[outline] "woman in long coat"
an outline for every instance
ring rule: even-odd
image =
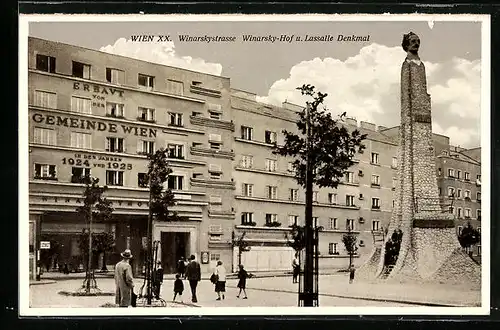
[[[239,280],[237,286],[240,289],[238,294],[237,297],[238,298],[239,298],[243,290],[244,295],[243,299],[247,299],[246,286],[246,281],[249,276],[249,275],[246,270],[245,270],[243,265],[239,265],[239,269],[238,276]]]
[[[116,264],[115,269],[115,284],[116,286],[115,303],[121,307],[129,307],[132,303],[132,295],[134,286],[133,282],[133,278],[132,269],[129,262],[132,257],[131,251],[127,249],[121,254],[122,260]]]

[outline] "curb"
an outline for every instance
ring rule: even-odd
[[[369,297],[351,296],[335,294],[323,293],[319,293],[319,296],[335,297],[339,298],[361,300],[374,301],[387,302],[402,303],[412,305],[422,306],[437,307],[479,307],[474,305],[458,305],[442,303],[423,302],[417,301],[389,298]],[[296,291],[288,290],[267,289],[261,288],[251,288],[247,287],[247,290],[265,291],[272,292],[276,292],[297,293]],[[232,288],[237,288],[234,286],[226,286]]]
[[[43,285],[57,283],[57,281],[55,280],[41,280],[39,281],[33,281],[29,283],[30,286],[35,285]]]

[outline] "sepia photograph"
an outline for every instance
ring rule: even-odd
[[[19,304],[21,316],[146,315],[489,315],[490,305],[490,22],[486,15],[32,15],[19,16]]]

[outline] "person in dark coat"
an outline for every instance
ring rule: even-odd
[[[244,295],[243,299],[247,299],[246,286],[246,281],[249,276],[243,265],[239,265],[238,277],[239,279],[237,286],[240,289],[238,294],[237,297],[238,299],[243,291]]]
[[[190,285],[192,296],[192,302],[195,303],[197,302],[197,297],[196,293],[198,282],[201,281],[201,269],[200,265],[196,260],[195,262],[195,257],[196,256],[192,255],[190,257],[190,261],[186,267],[185,277],[188,279]]]
[[[300,271],[300,267],[298,259],[297,260],[297,255],[295,255],[293,260],[292,263],[292,272],[293,276],[292,279],[292,283],[298,283],[298,278]]]
[[[161,287],[163,280],[164,272],[160,262],[157,263],[157,268],[153,275],[153,292],[156,299],[159,299],[160,295]]]
[[[180,274],[176,274],[176,279],[174,283],[174,295],[173,300],[175,303],[176,296],[179,295],[182,303],[183,301],[182,296],[183,290],[184,292],[184,287],[182,279],[180,278],[181,276]]]
[[[181,257],[177,264],[177,271],[181,276],[181,278],[185,278],[186,266],[186,262],[184,258],[185,257]]]

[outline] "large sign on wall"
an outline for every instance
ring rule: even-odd
[[[157,130],[152,128],[148,128],[132,125],[109,123],[101,121],[84,119],[75,118],[63,116],[47,115],[37,113],[33,113],[32,117],[31,117],[34,122],[48,125],[63,126],[71,128],[77,128],[96,131],[100,131],[112,133],[120,133],[144,137],[148,137],[152,138],[157,136]]]
[[[98,154],[75,153],[73,157],[66,157],[62,158],[62,165],[68,165],[78,167],[85,167],[90,168],[94,167],[110,169],[119,170],[132,170],[133,166],[129,163],[123,162],[123,159],[121,157],[117,157]]]

